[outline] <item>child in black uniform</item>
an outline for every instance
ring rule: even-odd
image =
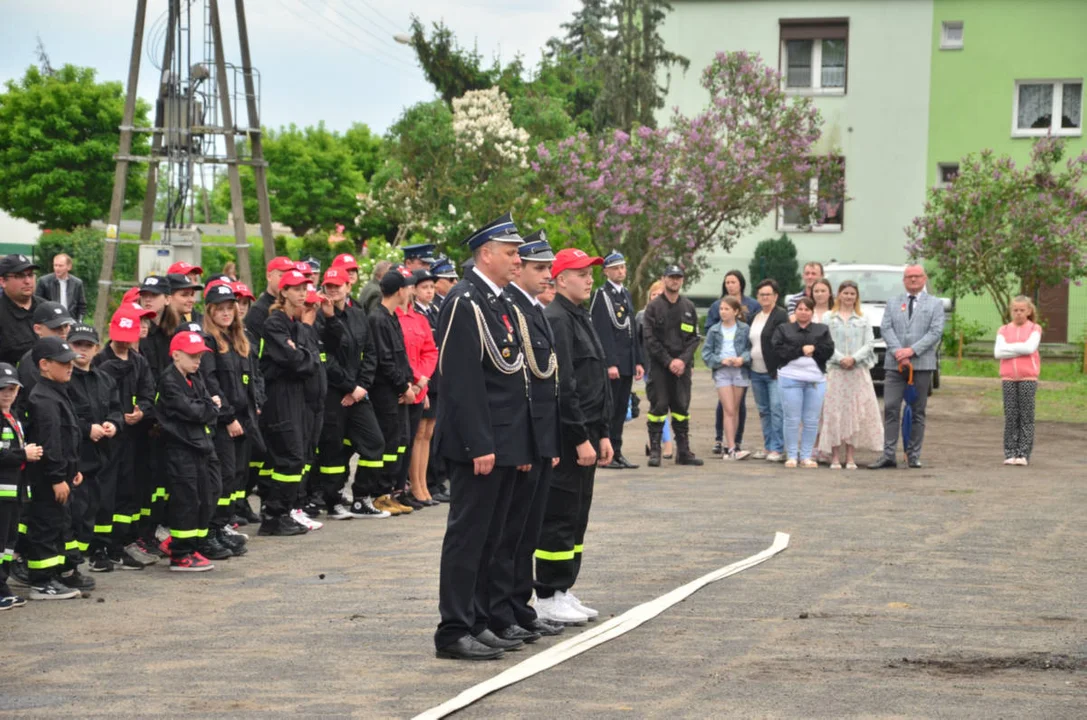
[[[8,565],[12,562],[20,504],[27,502],[24,472],[27,463],[39,461],[43,453],[40,446],[26,443],[22,424],[16,417],[12,406],[21,387],[15,368],[7,363],[0,363],[0,611],[25,605],[26,600],[14,594],[7,585]]]

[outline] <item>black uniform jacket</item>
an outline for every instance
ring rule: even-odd
[[[317,316],[326,354],[325,365],[328,377],[329,392],[338,400],[354,391],[354,387],[361,387],[368,391],[372,388],[377,365],[376,343],[367,317],[360,308],[346,304],[344,308],[335,310],[332,317],[326,318],[322,313]]]
[[[276,299],[265,290],[257,300],[252,303],[244,319],[244,323],[247,331],[257,338],[258,342],[258,354],[259,352],[259,340],[264,337],[264,326],[269,316],[269,309]]]
[[[369,316],[370,324],[374,334],[377,357],[374,381],[371,390],[373,401],[384,407],[394,403],[409,388],[414,377],[407,354],[402,329],[398,317],[379,303],[374,308]]]
[[[440,312],[439,331],[441,342],[439,361],[440,380],[439,385],[440,401],[436,429],[438,451],[442,456],[463,464],[492,453],[496,455],[496,467],[514,467],[531,463],[540,456],[535,447],[526,368],[507,374],[500,371],[484,346],[485,339],[480,336],[477,312],[481,315],[483,330],[493,342],[500,360],[512,363],[523,349],[515,323],[512,307],[504,297],[496,295],[474,268],[448,294]]]
[[[650,358],[660,366],[667,367],[673,359],[682,359],[686,367],[686,373],[690,373],[693,364],[694,354],[700,340],[697,315],[694,305],[689,299],[681,295],[674,304],[668,300],[666,294],[663,293],[647,305],[643,318],[643,332],[646,350]]]
[[[122,411],[129,414],[138,405],[145,417],[145,422],[154,416],[156,385],[149,363],[141,354],[130,349],[127,362],[118,358],[111,346],[107,345],[96,356],[92,363],[92,367],[103,371],[112,377],[117,385]]]
[[[258,337],[246,329],[246,334],[250,344],[249,362],[250,370],[250,382],[252,389],[254,404],[253,411],[255,412],[263,407],[266,401],[266,396],[264,378],[260,368],[260,360],[259,353],[260,341]]]
[[[316,372],[320,364],[319,354],[307,347],[301,336],[303,323],[299,320],[292,320],[283,312],[277,311],[269,314],[263,326],[263,334],[260,349],[260,369],[266,385],[282,380],[304,382]],[[287,341],[294,343],[293,349]]]
[[[632,377],[635,373],[635,365],[644,365],[640,343],[636,340],[636,326],[633,300],[628,290],[624,287],[617,289],[611,282],[606,282],[593,293],[590,309],[593,323],[605,353],[605,361],[608,367],[618,367],[620,375]]]
[[[32,349],[28,349],[16,365],[16,374],[22,386],[15,400],[14,409],[17,416],[22,420],[26,421],[26,411],[30,393],[40,378],[40,368],[33,362]]]
[[[588,311],[559,294],[544,312],[553,329],[559,364],[560,391],[560,415],[564,439],[578,445],[590,438],[590,427],[602,438],[609,438],[609,425],[612,412],[611,390],[603,348],[599,340]]]
[[[111,422],[121,434],[125,427],[117,385],[112,376],[100,369],[82,370],[75,366],[67,391],[78,421],[81,443],[79,469],[85,473],[96,473],[109,462],[112,438],[102,438],[95,442],[90,439],[91,425]]]
[[[0,362],[5,362],[14,366],[18,364],[23,355],[31,349],[38,338],[33,330],[33,313],[41,299],[35,295],[31,299],[31,305],[29,309],[24,309],[16,304],[4,293],[0,290]]]
[[[539,456],[545,458],[560,457],[560,433],[558,399],[558,372],[544,381],[527,369],[529,373],[533,428]],[[556,346],[551,326],[544,314],[544,309],[530,300],[525,293],[512,285],[505,288],[516,309],[522,313],[528,327],[528,337],[522,338],[526,346],[530,346],[538,369],[545,372]]]
[[[313,412],[323,412],[328,391],[328,380],[326,368],[324,363],[326,356],[324,345],[318,327],[299,321],[297,344],[316,355],[319,360],[313,373],[306,379],[304,388],[306,407]]]
[[[152,323],[147,336],[141,339],[139,345],[140,354],[144,356],[148,362],[153,376],[156,380],[167,367],[172,364],[172,360],[169,349],[171,338],[160,327],[157,323]]]
[[[20,441],[22,426],[13,409],[11,413],[14,423],[9,421],[5,415],[0,412],[0,503],[26,502],[26,481],[24,473],[26,462],[26,454],[24,446]]]
[[[30,420],[27,427],[27,442],[39,444],[43,449],[43,455],[39,461],[27,464],[29,484],[35,498],[53,498],[51,486],[63,482],[71,483],[79,471],[80,443],[79,425],[68,392],[67,385],[42,378],[30,394],[27,407]]]
[[[197,372],[186,377],[172,364],[160,377],[156,405],[158,422],[167,441],[179,444],[190,450],[202,453],[214,453],[212,429],[216,423],[218,413],[204,382]]]
[[[788,363],[803,356],[803,346],[808,345],[814,346],[813,358],[821,371],[825,373],[827,361],[833,356],[834,346],[828,325],[812,322],[805,328],[801,328],[797,322],[780,324],[774,332],[772,341],[779,369]]]
[[[201,360],[200,373],[210,390],[209,378],[214,378],[221,404],[218,410],[218,424],[224,427],[236,420],[242,425],[247,436],[261,448],[263,444],[260,438],[256,410],[258,406],[257,393],[251,354],[243,356],[238,353],[228,339],[227,343],[228,351],[222,354],[213,340],[213,352],[204,353]]]

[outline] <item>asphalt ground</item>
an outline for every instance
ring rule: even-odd
[[[706,467],[600,471],[578,596],[608,618],[769,546],[776,530],[792,534],[790,549],[763,564],[710,586],[628,634],[483,700],[459,714],[458,718],[825,717],[1081,718],[1087,716],[1087,616],[1083,554],[1087,543],[1087,492],[1084,487],[1083,425],[1040,424],[1035,459],[1028,469],[1001,466],[1002,420],[980,415],[977,384],[948,380],[931,401],[924,470],[871,471],[789,470],[763,462],[707,460]],[[252,538],[250,554],[201,575],[170,574],[165,567],[95,576],[100,588],[87,599],[33,604],[0,614],[0,717],[411,717],[535,653],[533,647],[489,663],[461,663],[434,659],[432,634],[437,621],[438,561],[446,510],[432,507],[408,517],[335,523],[301,538]],[[694,412],[697,451],[706,458],[711,443],[713,390],[707,373],[698,373]],[[640,420],[627,424],[627,455],[637,462],[644,432]],[[754,411],[747,446],[759,437]]]

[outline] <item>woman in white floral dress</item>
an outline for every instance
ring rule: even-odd
[[[818,447],[821,452],[830,452],[832,469],[841,469],[841,452],[844,447],[846,469],[856,469],[854,453],[855,448],[880,451],[883,444],[883,425],[878,402],[869,370],[877,361],[874,349],[874,334],[869,320],[863,316],[857,284],[852,281],[844,281],[839,287],[834,312],[822,318],[829,328],[836,350],[827,365],[827,385],[821,420],[821,428]]]

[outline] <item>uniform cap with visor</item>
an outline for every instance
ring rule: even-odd
[[[556,257],[547,239],[546,231],[539,230],[530,234],[524,238],[524,242],[518,249],[522,261],[531,262],[550,262],[555,261]]]
[[[0,258],[0,276],[16,273],[26,272],[26,270],[39,269],[39,265],[33,262],[28,256],[21,254],[10,254]]]
[[[463,242],[473,251],[490,241],[521,244],[522,239],[514,222],[511,213],[506,213],[477,231]]]
[[[99,336],[96,329],[92,326],[80,323],[74,326],[70,331],[67,338],[68,344],[73,344],[77,342],[89,342],[97,345],[100,341]]]
[[[170,352],[180,351],[190,355],[194,355],[210,351],[203,337],[200,333],[185,331],[174,335],[170,344]]]
[[[223,283],[210,288],[205,297],[205,304],[212,305],[227,302],[234,302],[237,298],[234,292],[231,288],[229,284]]]

